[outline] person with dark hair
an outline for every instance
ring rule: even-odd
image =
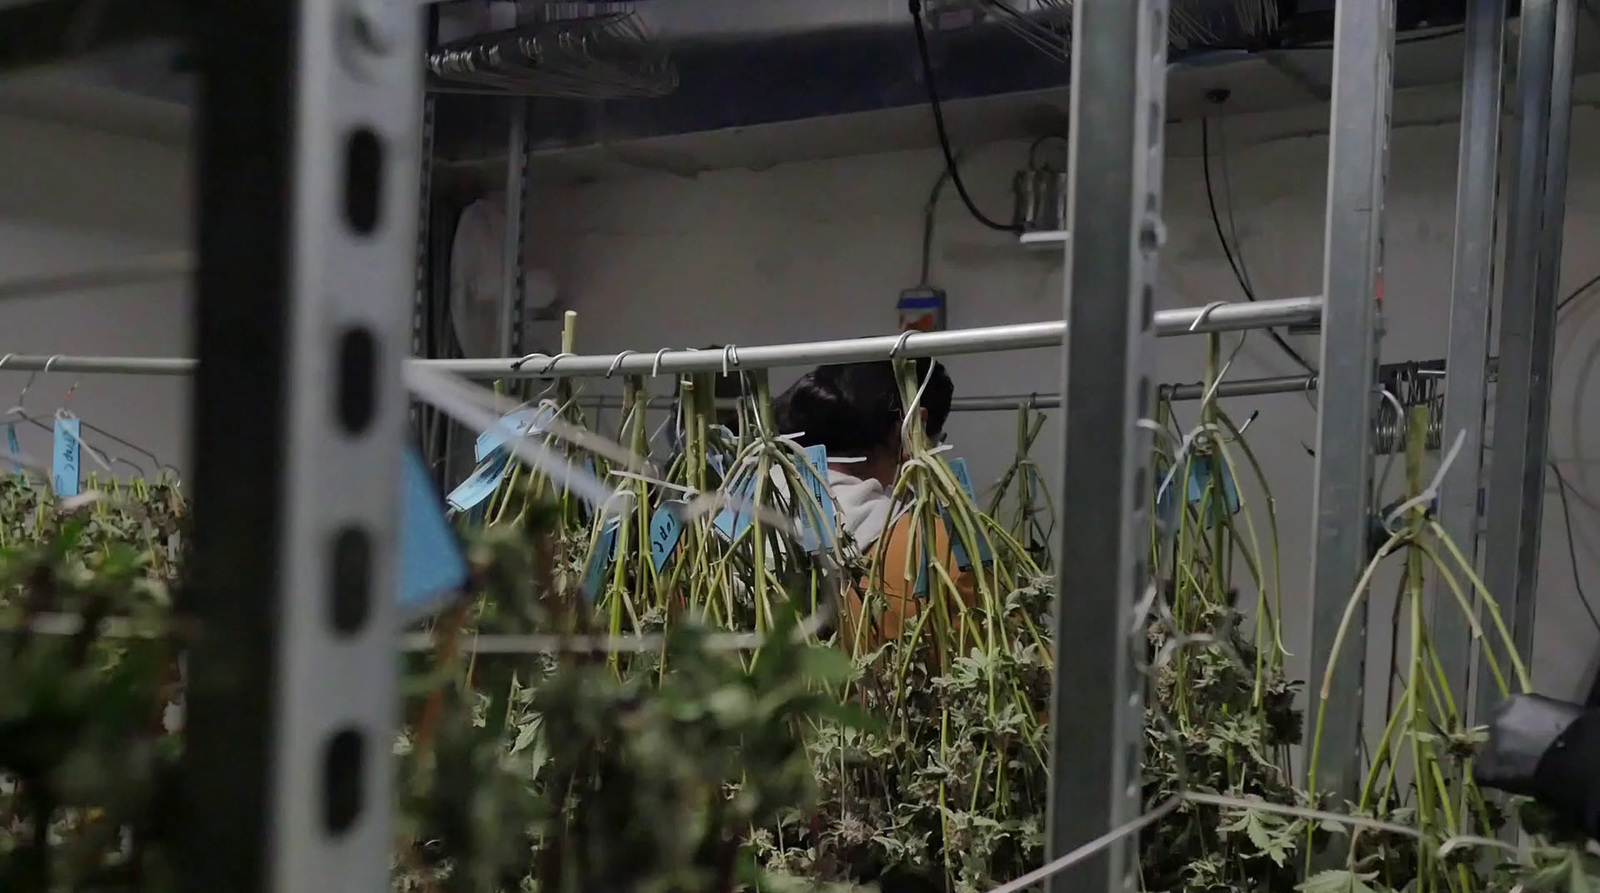
[[[904,454],[901,437],[904,415],[901,391],[891,362],[881,361],[820,367],[803,376],[776,400],[777,423],[784,434],[795,434],[801,446],[823,445],[827,449],[831,466],[841,457],[852,461],[836,463],[854,477],[891,487]],[[921,392],[917,403],[925,433],[932,444],[941,443],[953,396],[953,383],[942,365],[925,358],[914,361]]]
[[[863,556],[871,555],[882,543],[884,576],[880,588],[888,601],[884,611],[872,620],[877,633],[870,640],[892,639],[918,610],[913,581],[899,580],[906,557],[916,538],[903,504],[896,504],[892,495],[899,468],[908,456],[903,439],[905,405],[892,363],[885,361],[820,367],[801,377],[775,401],[778,428],[804,446],[822,445],[827,449],[829,486],[836,503],[839,525]],[[920,390],[915,404],[929,443],[942,443],[953,396],[953,383],[941,363],[920,358],[915,365]],[[970,601],[971,576],[956,567],[948,539],[940,525],[936,525],[933,550]],[[843,607],[847,634],[862,610],[861,593],[852,591]]]

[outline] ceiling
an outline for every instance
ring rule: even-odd
[[[903,0],[638,0],[636,8],[679,63],[679,91],[663,99],[614,102],[532,101],[531,170],[538,179],[584,180],[646,169],[690,176],[705,170],[766,167],[792,161],[936,146]],[[144,41],[81,59],[70,68],[0,79],[0,112],[90,126],[173,142],[186,140],[191,85],[170,42]],[[937,32],[932,42],[951,132],[961,146],[1062,132],[1067,126],[1067,68],[997,26],[981,25]],[[1333,55],[1328,47],[1211,51],[1174,46],[1168,82],[1168,117],[1178,122],[1220,113],[1249,119],[1261,112],[1305,109],[1308,128],[1325,129]],[[1462,39],[1454,26],[1428,18],[1449,5],[1445,0],[1402,0],[1401,14],[1407,29],[1395,54],[1396,120],[1453,117],[1461,68]],[[503,177],[510,102],[500,97],[440,96],[438,148],[444,172],[470,182],[499,182]],[[1600,34],[1589,17],[1581,18],[1576,67],[1580,74],[1600,71]],[[1187,0],[1191,9],[1231,7],[1235,0]],[[1220,88],[1230,95],[1221,111],[1208,96]],[[456,0],[445,11],[481,6],[483,0]],[[1297,0],[1302,12],[1318,6],[1313,0]]]
[[[716,169],[763,169],[780,163],[890,151],[933,148],[938,142],[925,102],[872,111],[683,134],[599,139],[585,145],[546,145],[532,150],[530,170],[538,181],[574,181],[607,178],[645,169],[685,176]],[[1170,121],[1180,122],[1223,113],[1241,119],[1229,131],[1242,141],[1326,130],[1332,73],[1331,49],[1300,49],[1220,54],[1169,68],[1167,108]],[[946,114],[953,139],[962,146],[1064,132],[1068,123],[1068,86],[947,102]],[[1436,38],[1408,43],[1396,48],[1394,120],[1401,123],[1454,119],[1459,114],[1462,37],[1447,32]],[[504,149],[489,145],[479,157],[457,158],[445,166],[468,181],[499,184],[504,176]],[[1580,30],[1575,69],[1580,76],[1600,73],[1600,31],[1587,21]],[[1577,101],[1600,90],[1600,78],[1580,77]],[[1209,96],[1219,88],[1230,93],[1222,110]],[[1299,109],[1299,114],[1259,115]]]

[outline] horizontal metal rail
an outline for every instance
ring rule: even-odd
[[[893,357],[932,357],[1060,347],[1066,323],[1054,321],[933,332],[748,347],[729,346],[720,350],[666,349],[653,352],[629,351],[606,355],[533,355],[521,358],[506,358],[410,361],[478,379],[604,377],[617,374],[700,373],[883,360]],[[1154,315],[1157,335],[1172,336],[1318,323],[1323,305],[1318,296],[1159,311]],[[175,358],[0,354],[0,371],[56,372],[78,374],[192,375],[195,360]]]

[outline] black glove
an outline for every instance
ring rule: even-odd
[[[1600,711],[1536,695],[1515,695],[1499,709],[1489,725],[1489,739],[1473,764],[1473,777],[1480,786],[1531,797],[1562,821],[1592,839],[1600,839]]]

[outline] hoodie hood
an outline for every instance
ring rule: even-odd
[[[858,549],[864,550],[877,541],[894,515],[893,502],[889,493],[881,483],[874,479],[862,479],[830,467],[829,472],[829,484],[838,507],[840,525],[855,543]]]

